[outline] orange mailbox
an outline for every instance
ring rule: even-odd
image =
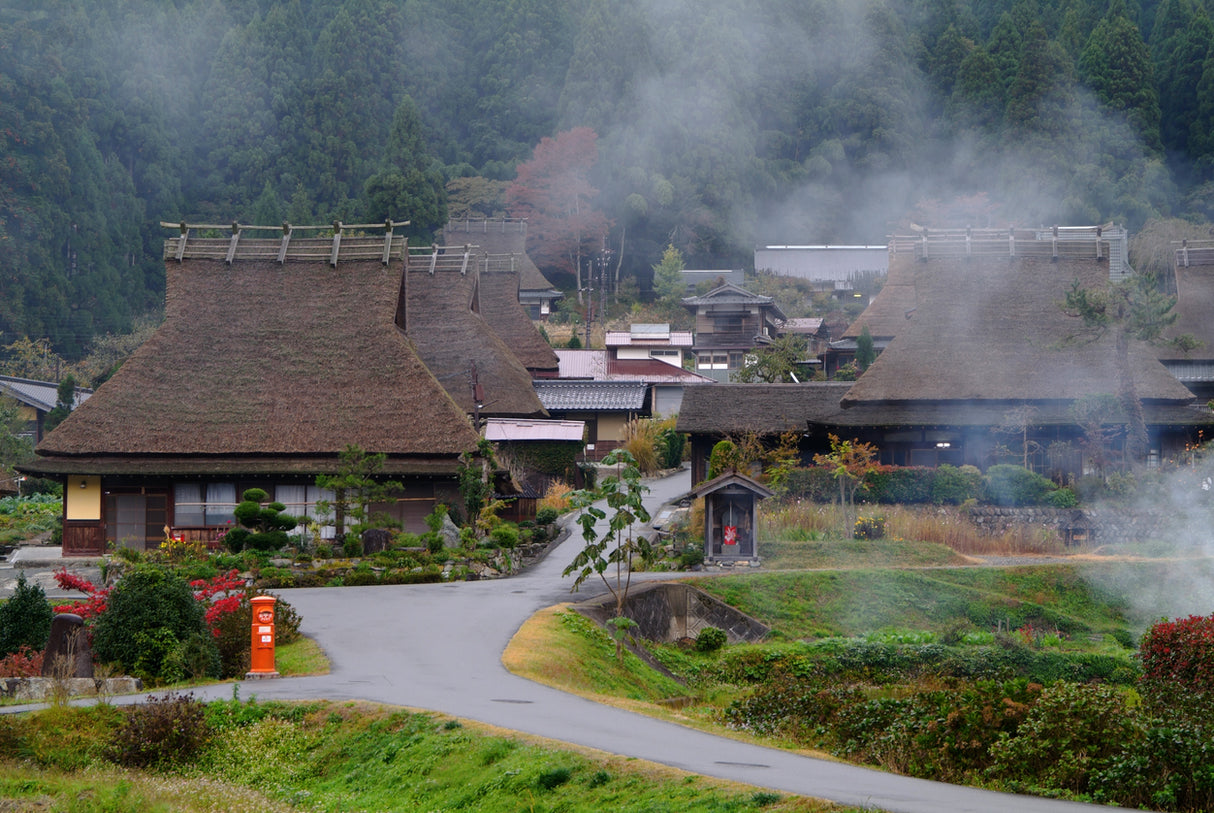
[[[275,596],[256,596],[251,599],[252,611],[251,667],[245,679],[279,677],[275,665],[275,635],[274,612]]]

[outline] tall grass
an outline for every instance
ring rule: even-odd
[[[963,555],[1017,555],[1054,554],[1063,552],[1062,541],[1056,531],[1041,526],[1015,525],[999,533],[984,532],[972,523],[961,508],[939,506],[861,505],[858,512],[860,517],[881,517],[885,519],[886,536],[891,539],[942,544]],[[819,541],[847,538],[847,514],[836,504],[823,504],[804,501],[766,503],[760,508],[758,524],[760,541]]]
[[[659,421],[648,419],[633,419],[626,424],[624,448],[632,455],[642,474],[653,474],[659,470],[659,458],[657,450],[657,445],[659,434],[662,428]]]
[[[556,510],[559,514],[565,514],[571,507],[571,495],[574,490],[570,485],[561,480],[552,480],[544,494],[537,502],[537,509],[551,508]]]

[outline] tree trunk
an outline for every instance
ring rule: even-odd
[[[1125,448],[1128,467],[1132,469],[1139,467],[1145,462],[1149,447],[1149,438],[1141,400],[1138,398],[1129,359],[1129,346],[1130,336],[1124,328],[1117,331],[1115,349],[1119,380],[1119,400],[1127,418],[1127,434]]]

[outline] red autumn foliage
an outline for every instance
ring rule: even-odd
[[[109,593],[109,589],[99,588],[89,581],[69,572],[64,568],[55,573],[54,577],[58,585],[64,590],[74,590],[84,593],[88,598],[72,603],[53,606],[54,613],[72,613],[80,616],[87,621],[97,617],[106,610]]]
[[[1214,689],[1214,615],[1205,617],[1192,615],[1187,618],[1160,622],[1151,627],[1144,635],[1140,644],[1139,653],[1143,669],[1143,680],[1175,683],[1192,690],[1203,691]]]
[[[43,652],[33,650],[26,645],[22,645],[17,652],[8,655],[0,659],[0,678],[36,677],[41,675],[42,665],[44,656]]]
[[[589,172],[598,161],[597,134],[590,127],[577,127],[540,140],[531,158],[518,166],[516,179],[506,193],[508,210],[512,216],[526,218],[528,225],[527,251],[539,266],[558,268],[577,277],[580,288],[583,259],[602,249],[610,224],[605,214],[590,204],[599,191],[590,183]]]

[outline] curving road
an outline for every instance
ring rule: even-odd
[[[505,580],[426,585],[285,590],[280,593],[302,614],[304,633],[318,642],[332,661],[332,672],[325,676],[244,682],[240,696],[283,699],[361,699],[431,710],[671,766],[697,774],[739,781],[784,792],[826,799],[849,805],[908,813],[1016,811],[1020,813],[1058,813],[1096,810],[1096,806],[991,792],[899,776],[742,743],[596,703],[514,676],[501,665],[501,654],[520,625],[537,610],[570,599],[570,580],[560,574],[581,546],[576,534],[528,572]],[[690,489],[689,472],[685,470],[651,482],[646,502],[651,511]],[[205,700],[231,697],[231,685],[222,684],[193,692]]]

